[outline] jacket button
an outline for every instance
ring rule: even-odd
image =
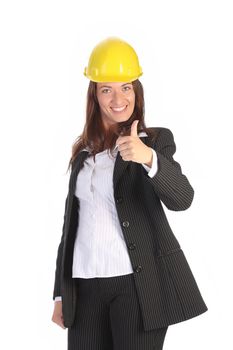
[[[125,221],[122,223],[124,227],[128,227],[129,226],[129,222],[127,221]]]
[[[128,246],[128,247],[130,250],[134,250],[135,248],[136,247],[134,243],[130,243]]]
[[[133,270],[138,273],[139,272],[141,272],[142,268],[142,267],[143,266],[139,265]]]
[[[121,197],[117,197],[116,200],[117,203],[121,203],[123,200],[123,198]]]

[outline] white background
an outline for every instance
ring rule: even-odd
[[[71,146],[76,137],[82,132],[85,119],[86,93],[89,81],[82,75],[92,49],[100,41],[112,35],[120,37],[130,43],[136,51],[144,73],[140,80],[144,86],[146,126],[167,126],[173,133],[177,149],[174,158],[181,164],[183,173],[187,176],[195,191],[194,201],[188,211],[174,212],[165,208],[169,222],[185,253],[209,310],[198,317],[169,327],[164,345],[164,350],[232,349],[232,233],[232,137],[231,120],[233,116],[232,98],[233,94],[233,60],[232,37],[233,29],[231,1],[198,0],[194,1],[92,1],[0,1],[0,104],[1,126],[0,130],[1,170],[1,251],[0,258],[1,288],[0,349],[58,350],[67,348],[67,332],[51,321],[54,303],[52,299],[57,248],[60,241],[68,179],[66,172],[71,153]]]

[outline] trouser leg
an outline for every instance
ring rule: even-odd
[[[68,328],[68,350],[113,350],[112,345],[111,330],[109,316],[109,306],[100,299],[97,289],[96,279],[83,279],[76,279],[78,284],[76,315],[72,327]]]
[[[143,322],[134,280],[133,274],[119,276],[87,279],[76,278],[78,284],[77,293],[77,307],[74,324],[68,330],[68,350],[162,350],[164,341],[168,327],[144,331]]]
[[[98,282],[100,291],[108,290],[112,290],[112,297],[110,303],[110,318],[113,341],[114,346],[114,350],[162,350],[165,337],[168,327],[167,327],[145,331],[143,327],[143,322],[137,294],[134,282],[133,274],[118,276],[110,280],[106,279],[99,279]]]

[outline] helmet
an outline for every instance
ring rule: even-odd
[[[142,69],[139,64],[137,55],[135,51],[128,43],[121,39],[117,37],[110,37],[98,43],[93,49],[89,59],[88,66],[84,70],[84,75],[91,80],[95,82],[131,82],[135,80],[143,74]]]

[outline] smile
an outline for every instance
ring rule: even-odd
[[[120,107],[109,107],[115,112],[121,112],[125,110],[128,106],[127,104],[126,106]]]

